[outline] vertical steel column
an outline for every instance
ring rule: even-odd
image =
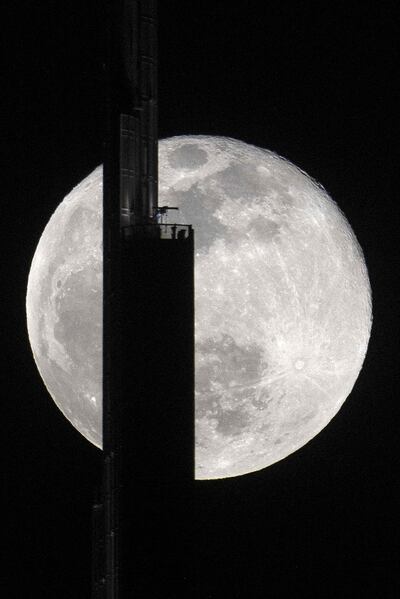
[[[193,232],[190,227],[180,227],[181,234],[176,237],[176,226],[170,236],[153,219],[157,206],[157,53],[155,0],[108,0],[107,116],[104,170],[104,192],[103,411],[105,564],[104,598],[109,599],[148,598],[171,599],[193,596],[192,549],[194,462],[194,327]]]

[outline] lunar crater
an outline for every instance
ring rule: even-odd
[[[257,242],[265,243],[278,237],[281,229],[279,224],[273,220],[258,216],[249,222],[249,233],[252,239]]]
[[[183,144],[171,153],[168,159],[169,163],[172,168],[185,169],[192,170],[205,165],[208,161],[208,153],[203,149],[199,148],[198,144]]]
[[[206,224],[199,239],[196,243],[196,250],[205,253],[217,239],[228,237],[229,228],[217,218],[215,214],[216,210],[222,203],[222,199],[214,201],[204,191],[200,185],[194,183],[189,190],[174,190],[167,195],[166,202],[171,205],[180,204],[179,219],[187,223],[193,222],[203,214]]]

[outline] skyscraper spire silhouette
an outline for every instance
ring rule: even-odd
[[[107,88],[104,181],[103,418],[103,440],[104,462],[103,497],[94,504],[93,595],[95,599],[164,598],[193,597],[193,559],[194,411],[194,294],[193,231],[190,225],[160,223],[157,196],[157,32],[156,3],[151,0],[109,0],[108,9]]]

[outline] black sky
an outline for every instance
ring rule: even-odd
[[[398,293],[398,141],[394,133],[398,100],[398,20],[394,2],[323,2],[313,7],[305,2],[244,2],[237,5],[224,0],[213,2],[160,2],[159,137],[181,134],[225,135],[277,151],[321,182],[345,212],[364,251],[373,291],[374,327],[364,367],[349,399],[327,428],[301,450],[269,469],[238,478],[199,484],[198,537],[200,598],[373,597],[399,597],[398,566],[399,545],[398,426]],[[38,596],[42,599],[85,599],[90,596],[91,504],[101,465],[101,453],[72,428],[50,400],[35,366],[27,340],[24,302],[30,262],[44,226],[62,198],[102,161],[104,23],[101,2],[39,2],[6,3],[10,11],[3,23],[4,52],[7,62],[2,86],[1,137],[3,172],[2,224],[3,346],[2,488],[4,525],[0,596],[9,599]]]

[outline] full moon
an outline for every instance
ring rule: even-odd
[[[273,152],[225,137],[179,136],[159,141],[159,183],[160,205],[179,206],[178,222],[192,224],[195,230],[195,395],[196,479],[214,479],[242,475],[265,468],[301,448],[329,423],[350,393],[361,370],[368,344],[372,322],[371,291],[363,252],[345,216],[321,185],[293,164]],[[102,166],[98,168],[68,194],[51,217],[39,241],[30,270],[26,301],[28,332],[34,358],[45,385],[58,407],[78,431],[100,449],[102,445]]]

